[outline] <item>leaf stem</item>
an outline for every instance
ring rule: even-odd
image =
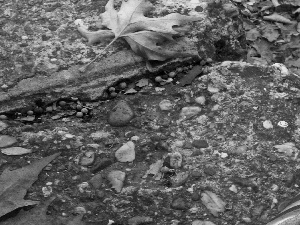
[[[80,68],[79,71],[83,73],[84,72],[86,72],[89,66],[90,65],[97,60],[100,59],[107,50],[118,38],[119,37],[115,37],[100,53],[92,60],[86,65]]]

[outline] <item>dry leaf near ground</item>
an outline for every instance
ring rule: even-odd
[[[25,200],[23,199],[27,192],[27,189],[31,187],[31,186],[37,179],[39,174],[43,168],[53,160],[61,154],[57,153],[50,156],[44,158],[25,167],[11,171],[8,169],[4,170],[0,177],[0,217],[18,208],[31,205],[34,205],[38,203],[37,201]]]
[[[171,58],[194,56],[194,53],[173,51],[162,47],[166,41],[167,42],[174,41],[173,36],[179,34],[180,29],[176,29],[173,27],[179,27],[189,22],[202,20],[198,17],[182,15],[178,13],[172,13],[160,18],[155,18],[145,17],[145,14],[150,12],[153,7],[152,3],[146,0],[129,0],[125,1],[123,0],[119,11],[116,10],[114,6],[114,0],[109,0],[105,7],[105,12],[100,15],[103,26],[111,30],[114,34],[114,38],[103,50],[99,55],[86,66],[81,69],[82,72],[86,70],[87,66],[100,57],[117,39],[121,38],[125,39],[135,53],[147,60],[151,60],[164,61]],[[101,30],[94,32],[88,31],[86,27],[81,23],[77,22],[79,31],[83,37],[87,38],[89,44],[91,44],[101,41],[112,35],[106,30]]]

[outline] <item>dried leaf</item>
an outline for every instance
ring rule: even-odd
[[[50,156],[44,158],[25,167],[15,170],[11,171],[7,169],[3,171],[0,177],[0,217],[16,209],[24,206],[33,205],[37,204],[39,202],[28,200],[23,199],[26,194],[27,190],[37,179],[39,174],[43,168],[58,156],[61,154],[57,153]]]
[[[224,212],[225,210],[225,205],[227,204],[214,193],[209,191],[204,191],[206,192],[202,193],[202,199],[201,197],[202,202],[206,207],[213,215],[217,217],[219,212]]]
[[[268,16],[264,16],[263,19],[269,21],[278,22],[286,24],[294,24],[294,22],[285,17],[280,15],[276,13],[272,13],[274,14]]]
[[[105,12],[100,15],[102,25],[110,29],[114,34],[114,38],[103,50],[98,57],[102,56],[109,46],[119,38],[124,38],[129,44],[134,52],[148,60],[154,60],[163,61],[170,58],[177,57],[184,57],[194,55],[190,53],[185,53],[167,50],[160,46],[166,41],[173,41],[172,35],[179,34],[180,29],[173,29],[174,26],[181,26],[189,22],[202,20],[200,17],[187,16],[176,13],[172,13],[163,17],[157,18],[151,18],[143,16],[150,11],[154,7],[150,1],[142,0],[123,0],[118,12],[114,7],[114,0],[109,0],[105,7]],[[104,38],[105,35],[101,31],[91,32],[87,31],[84,26],[79,26],[78,29],[81,34],[88,39],[89,44]],[[83,72],[91,63],[97,59],[97,57],[80,70]],[[108,37],[111,34],[107,34]]]
[[[273,56],[273,54],[271,50],[270,49],[270,43],[262,39],[261,40],[257,40],[253,45],[253,46],[259,54],[260,54],[262,59],[266,60],[268,63],[272,62]]]
[[[277,40],[277,39],[279,36],[280,35],[277,29],[275,29],[272,25],[268,24],[269,25],[265,25],[262,29],[262,36],[266,38],[269,42],[273,42],[273,41]]]
[[[8,148],[2,149],[1,152],[6,155],[22,155],[27,154],[32,152],[32,150],[30,149],[28,149],[20,147],[10,147]]]
[[[254,41],[259,37],[261,36],[259,31],[255,28],[253,29],[252,29],[246,32],[246,40]]]

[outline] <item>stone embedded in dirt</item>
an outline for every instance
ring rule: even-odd
[[[109,172],[109,174],[107,176],[108,181],[109,181],[112,186],[113,190],[114,188],[117,193],[120,193],[123,187],[126,174],[124,174],[126,173],[118,170],[116,170]]]
[[[6,147],[11,145],[17,142],[17,139],[11,136],[7,135],[0,135],[0,147]]]
[[[218,213],[220,212],[224,212],[225,211],[225,207],[226,203],[219,197],[214,193],[209,191],[206,191],[202,193],[202,199],[201,197],[202,202],[206,207],[214,216],[218,217]]]
[[[7,128],[9,126],[7,124],[1,121],[0,122],[0,132]]]
[[[115,152],[115,156],[119,162],[132,162],[135,158],[135,144],[131,141],[129,141],[122,146]]]
[[[201,108],[197,106],[191,106],[189,107],[184,107],[181,109],[180,116],[181,119],[185,119],[185,118],[194,116],[201,112]]]
[[[204,169],[204,173],[210,176],[214,176],[217,172],[215,168],[211,166],[205,166]]]
[[[103,178],[102,174],[99,173],[95,175],[90,179],[89,183],[96,189],[100,188],[103,182]]]
[[[205,148],[209,147],[209,146],[206,140],[193,140],[192,145],[197,148]]]
[[[2,153],[6,155],[22,155],[27,154],[32,152],[32,150],[30,149],[28,149],[20,147],[8,147],[10,148],[5,148],[1,150]]]
[[[95,160],[95,152],[93,151],[88,151],[84,153],[80,160],[79,164],[83,166],[88,166],[93,164]]]
[[[263,123],[263,127],[266,129],[272,129],[273,127],[272,122],[269,120],[265,120]]]
[[[140,225],[146,223],[152,222],[154,220],[150,217],[142,216],[136,216],[134,217],[129,219],[128,221],[128,225]]]
[[[159,104],[160,109],[163,111],[168,111],[172,110],[173,106],[173,105],[170,100],[163,99],[165,100],[162,100]]]
[[[199,195],[198,191],[192,193],[191,198],[193,201],[197,201],[200,200],[200,193]]]
[[[179,172],[181,173],[177,173],[176,176],[171,177],[172,187],[178,187],[182,185],[187,182],[187,181],[189,177],[189,172]]]
[[[170,162],[170,167],[176,169],[181,167],[182,165],[182,157],[181,153],[177,152],[173,152],[175,153],[170,153],[168,154]]]
[[[107,157],[103,158],[97,158],[96,161],[92,167],[91,170],[92,173],[96,173],[104,169],[113,164],[113,160],[109,158],[105,158]]]
[[[197,103],[201,105],[205,105],[206,100],[205,97],[206,96],[200,96],[196,98],[195,101]]]
[[[196,220],[192,222],[192,225],[216,225],[214,223],[209,221]]]
[[[134,116],[134,112],[133,111],[127,102],[123,100],[119,100],[121,101],[117,102],[115,106],[114,106],[109,114],[108,119],[108,123],[112,126],[123,126],[127,125]]]
[[[187,209],[187,203],[186,205],[187,200],[182,197],[177,197],[179,198],[176,198],[172,201],[171,206],[171,208],[178,210],[183,210]]]
[[[231,185],[231,187],[229,187],[229,190],[235,193],[239,192],[238,191],[237,187],[235,185]]]
[[[96,131],[98,132],[91,133],[90,137],[95,141],[102,141],[100,140],[105,139],[111,136],[111,133],[104,131]]]
[[[219,92],[219,88],[215,87],[211,85],[209,85],[207,89],[210,93],[218,93]]]

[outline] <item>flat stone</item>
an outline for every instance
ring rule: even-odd
[[[109,115],[108,119],[108,123],[112,126],[123,126],[127,125],[134,116],[134,112],[133,111],[126,101],[122,100],[120,100],[112,109]]]
[[[115,156],[119,162],[132,162],[135,158],[135,144],[131,141],[129,141],[122,146],[115,152]]]
[[[92,184],[93,187],[97,189],[100,188],[103,182],[103,177],[101,173],[99,173],[95,175],[90,179],[89,183]]]
[[[202,140],[194,140],[192,143],[193,146],[197,148],[207,148],[209,146],[207,142],[208,141]]]
[[[12,137],[13,136],[4,135],[0,135],[0,147],[6,147],[11,145],[17,142],[16,138]]]

